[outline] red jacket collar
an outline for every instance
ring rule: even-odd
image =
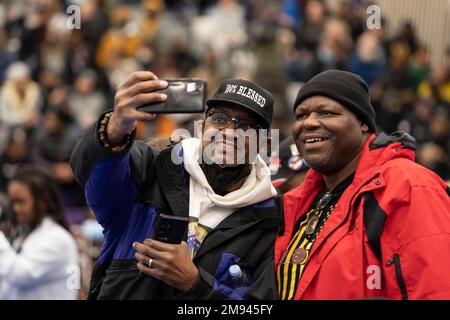
[[[359,163],[352,183],[357,190],[370,179],[377,175],[380,171],[380,166],[389,161],[396,158],[407,158],[414,161],[415,152],[412,148],[413,139],[407,134],[389,136],[381,132],[379,135],[371,134],[365,143],[363,147]],[[285,202],[285,208],[289,208],[289,211],[295,213],[285,216],[285,224],[288,229],[311,205],[314,199],[324,186],[324,180],[323,175],[311,168],[306,175],[302,184],[296,188],[285,194],[284,200]],[[284,230],[289,234],[289,229]]]

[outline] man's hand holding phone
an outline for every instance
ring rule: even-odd
[[[159,214],[155,224],[152,239],[147,239],[142,243],[135,242],[132,247],[137,250],[135,257],[138,262],[137,267],[143,273],[161,280],[183,292],[189,289],[197,282],[199,275],[198,271],[190,256],[186,242],[181,242],[184,237],[188,222],[188,218],[178,216]]]
[[[143,105],[161,102],[167,100],[167,95],[156,91],[167,87],[168,83],[163,80],[159,80],[157,76],[151,72],[147,71],[138,71],[131,74],[127,80],[118,85],[115,97],[114,111],[108,124],[107,131],[108,141],[113,145],[117,145],[122,141],[126,134],[130,133],[135,129],[137,121],[150,121],[154,119],[154,115],[146,112],[138,111],[137,108]]]
[[[186,242],[179,244],[173,244],[165,243],[152,239],[147,239],[142,243],[135,242],[132,247],[136,249],[135,257],[138,262],[136,267],[143,273],[161,280],[183,292],[188,290],[193,287],[199,278],[199,273],[189,254]]]

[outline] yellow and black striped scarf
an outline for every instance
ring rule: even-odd
[[[335,206],[333,205],[329,207],[314,208],[307,212],[303,220],[301,221],[298,229],[291,240],[280,265],[278,266],[277,275],[278,287],[279,295],[282,300],[289,300],[293,299],[298,283],[307,262],[309,254],[318,234],[323,227],[329,215]],[[312,227],[319,229],[312,235],[307,234],[307,230]],[[311,221],[317,218],[317,222]]]
[[[354,173],[338,185],[332,192],[327,192],[318,196],[311,209],[303,215],[296,225],[294,234],[281,260],[277,270],[277,280],[279,297],[283,300],[293,300],[299,281],[308,262],[310,253],[315,241],[325,224],[329,216],[334,209],[341,195],[353,180]]]

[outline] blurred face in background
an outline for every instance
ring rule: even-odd
[[[418,120],[423,123],[430,123],[433,116],[433,107],[430,101],[419,101],[415,104],[414,109],[415,115],[417,119]]]
[[[420,47],[417,51],[416,55],[416,63],[420,65],[420,66],[427,67],[429,64],[429,59],[430,57],[428,49],[424,47]]]
[[[12,133],[9,141],[5,149],[5,155],[7,160],[11,163],[15,163],[24,162],[28,155],[29,149],[26,134],[24,130],[20,128],[16,128]]]
[[[367,32],[358,37],[357,45],[356,50],[357,54],[361,60],[367,63],[374,61],[377,57],[380,51],[379,49],[379,45],[377,37],[373,33]]]
[[[8,186],[8,195],[10,199],[12,208],[17,222],[20,225],[29,225],[32,223],[34,215],[34,200],[30,188],[25,184],[21,182],[12,180]]]
[[[93,92],[95,88],[95,80],[91,77],[87,75],[80,75],[76,80],[74,84],[75,90],[79,93],[83,95],[87,95]]]
[[[437,114],[439,115],[434,116],[431,122],[431,124],[430,129],[433,137],[437,140],[447,140],[447,138],[450,132],[450,124],[449,126],[447,115],[443,115]]]
[[[50,133],[60,133],[63,128],[63,124],[56,113],[52,112],[47,112],[44,117],[44,122],[45,126]]]
[[[307,2],[305,10],[307,18],[308,21],[314,24],[319,24],[323,22],[324,18],[325,17],[323,4],[320,1],[314,0]]]
[[[24,75],[16,80],[15,81],[14,83],[17,91],[20,95],[23,95],[25,92],[27,87],[30,82],[30,79],[28,75]]]
[[[435,67],[432,72],[431,77],[432,83],[436,85],[441,85],[445,83],[448,79],[448,73],[446,69],[439,66],[440,67]]]

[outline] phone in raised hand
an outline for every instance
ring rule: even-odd
[[[207,92],[207,83],[205,79],[193,78],[182,78],[178,79],[161,79],[168,82],[168,86],[164,89],[158,90],[157,92],[166,94],[167,98],[164,102],[160,102],[144,105],[137,108],[140,111],[157,114],[160,113],[200,113],[204,112]]]

